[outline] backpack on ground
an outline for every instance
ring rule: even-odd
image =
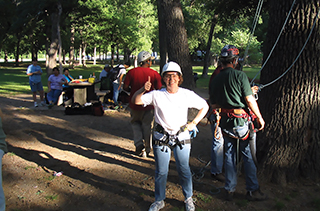
[[[109,74],[111,75],[109,77],[112,82],[116,80],[117,79],[121,68],[120,65],[115,66],[117,67],[112,68]]]

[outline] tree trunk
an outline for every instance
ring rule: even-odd
[[[79,50],[79,65],[82,65],[82,45],[80,45]]]
[[[163,5],[166,25],[167,39],[167,44],[168,54],[169,60],[177,62],[180,66],[183,73],[184,82],[183,82],[182,86],[190,89],[194,89],[195,85],[190,55],[189,54],[189,49],[188,45],[187,34],[185,26],[184,17],[182,12],[180,0],[159,0]]]
[[[206,78],[208,75],[208,69],[210,65],[210,60],[211,54],[210,52],[212,41],[214,29],[216,25],[217,21],[217,17],[215,16],[214,15],[211,25],[209,35],[207,46],[206,48],[206,52],[204,60],[204,65],[202,75],[202,77]]]
[[[82,56],[83,60],[83,66],[86,67],[86,58],[87,60],[86,55],[86,50],[87,44],[85,43],[82,44],[83,48]]]
[[[113,45],[115,44],[111,45],[111,66],[115,65],[114,64],[114,49],[115,45]]]
[[[93,64],[96,65],[96,53],[97,49],[96,51],[97,48],[95,44],[94,51],[94,60]]]
[[[71,41],[70,46],[69,61],[69,68],[73,69],[74,67],[74,54],[75,56],[74,48],[74,44],[75,36],[74,38],[75,33],[75,29],[73,24],[71,24],[71,32],[70,43]]]
[[[15,61],[15,66],[18,67],[19,67],[19,60],[20,50],[20,46],[21,36],[17,33],[16,37],[17,36],[16,50]]]
[[[59,36],[58,38],[59,30],[59,15],[58,10],[57,12],[53,12],[51,15],[52,30],[51,33],[52,33],[51,40],[50,48],[49,53],[49,63],[47,69],[47,74],[48,76],[52,74],[52,69],[57,66],[56,61],[57,53],[59,45]]]
[[[306,46],[300,57],[287,74],[286,74],[279,80],[263,89],[260,95],[259,102],[262,114],[266,122],[265,130],[260,134],[258,134],[258,155],[263,163],[263,168],[261,173],[266,179],[283,185],[300,177],[309,178],[319,178],[320,174],[320,96],[319,88],[320,70],[320,62],[319,58],[320,52],[320,35],[319,20],[317,20],[316,25]],[[287,70],[294,61],[298,55],[308,37],[314,23],[318,10],[320,9],[319,0],[301,0],[296,2],[294,8],[283,33],[270,59],[261,74],[261,83],[265,84],[270,82],[277,78]],[[269,2],[270,10],[270,15],[269,26],[264,57],[267,57],[280,31],[292,4],[292,0],[272,0]]]
[[[57,6],[58,10],[58,17],[57,24],[58,32],[57,37],[58,35],[59,52],[59,66],[60,74],[63,74],[62,57],[62,44],[61,40],[60,27],[60,18],[62,11],[62,7],[60,2],[59,1]]]
[[[163,4],[162,5],[161,0],[159,0],[158,3],[158,13],[159,31],[159,44],[160,62],[160,74],[161,72],[163,67],[167,61],[167,52],[166,31],[165,20]]]

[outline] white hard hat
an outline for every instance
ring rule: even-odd
[[[145,61],[151,58],[152,59],[154,59],[154,57],[152,57],[150,53],[146,51],[143,51],[139,53],[138,56],[138,63]]]
[[[182,72],[180,66],[175,62],[172,61],[167,63],[163,66],[163,69],[161,75],[162,75],[162,77],[165,72],[169,72],[171,71],[180,73],[181,76],[182,74]]]

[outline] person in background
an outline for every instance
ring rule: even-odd
[[[74,80],[74,78],[70,75],[69,70],[68,68],[64,68],[63,70],[64,74],[63,76],[66,78],[67,82],[68,83]],[[67,87],[68,86],[64,84],[63,87]]]
[[[113,86],[113,98],[115,109],[117,109],[118,105],[118,97],[121,90],[122,81],[124,76],[126,73],[126,69],[130,67],[130,61],[127,61],[126,63],[122,65],[122,64],[117,65],[120,69],[116,79],[112,82]],[[116,68],[112,68],[110,72],[117,70],[116,69]]]
[[[237,168],[236,166],[237,148],[242,155],[246,179],[246,188],[247,190],[246,199],[250,201],[260,200],[264,200],[268,197],[262,192],[261,192],[256,173],[257,169],[255,164],[253,152],[250,147],[250,142],[255,146],[256,137],[256,133],[250,129],[251,120],[252,116],[251,112],[255,115],[259,126],[258,130],[262,130],[265,125],[264,119],[263,119],[249,83],[248,78],[244,72],[234,69],[237,65],[239,56],[239,51],[234,45],[227,45],[221,50],[220,59],[222,66],[221,72],[211,81],[209,88],[209,96],[212,109],[218,109],[221,116],[220,127],[223,132],[223,136],[225,153],[225,181],[226,199],[232,201],[237,183]]]
[[[139,156],[144,157],[148,156],[150,152],[152,147],[151,142],[151,131],[153,119],[153,105],[144,106],[134,104],[131,99],[135,92],[143,86],[150,76],[152,85],[152,89],[160,89],[162,85],[161,81],[161,77],[158,72],[150,68],[152,64],[153,58],[148,51],[143,51],[138,54],[138,59],[139,67],[134,68],[129,71],[126,76],[124,82],[123,90],[130,92],[130,97],[129,106],[131,109],[130,113],[131,117],[131,124],[133,131],[133,137],[135,148],[135,154]]]
[[[68,68],[64,68],[63,73],[64,71],[64,73],[63,77],[64,76],[67,82],[67,83],[66,83],[62,85],[64,93],[65,93],[64,96],[64,101],[66,101],[72,98],[73,96],[73,88],[68,85],[68,83],[69,83],[73,81],[75,79],[70,75],[69,70]]]
[[[164,65],[162,73],[162,80],[166,87],[159,90],[154,90],[150,91],[152,86],[150,76],[143,87],[136,91],[132,99],[135,104],[142,105],[154,105],[155,123],[153,137],[153,148],[156,168],[155,173],[155,202],[151,204],[149,211],[157,211],[161,209],[165,206],[164,200],[165,198],[167,178],[169,169],[169,164],[172,150],[175,158],[180,181],[185,199],[185,207],[187,211],[195,211],[195,206],[192,198],[193,192],[192,176],[189,164],[189,160],[191,148],[191,142],[192,132],[195,134],[196,126],[206,114],[208,110],[208,105],[205,100],[190,90],[180,87],[183,81],[181,69],[176,62],[170,62]],[[188,108],[194,108],[199,110],[194,119],[188,123]]]
[[[63,88],[62,86],[63,84],[67,84],[67,80],[66,79],[63,75],[59,73],[59,71],[58,67],[54,67],[53,70],[53,74],[50,75],[48,79],[48,91],[47,98],[49,102],[49,108],[50,108],[57,103],[58,100],[60,95],[61,95]]]
[[[0,108],[0,211],[5,211],[6,206],[5,203],[5,197],[2,184],[2,159],[4,154],[8,152],[7,145],[5,141],[6,136],[3,130],[3,126],[2,128],[3,122],[3,114]]]
[[[44,102],[44,95],[43,86],[41,80],[42,71],[41,67],[37,64],[37,58],[32,58],[32,64],[28,66],[27,70],[27,74],[29,77],[29,82],[33,95],[34,107],[38,107],[38,104],[36,98],[37,92],[39,92],[40,96],[40,101],[41,99],[40,105],[43,106],[47,103]]]
[[[109,64],[106,64],[104,67],[104,68],[101,72],[99,76],[99,80],[101,80],[102,77],[107,77],[108,74],[112,68]]]

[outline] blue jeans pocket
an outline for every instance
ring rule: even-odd
[[[242,138],[247,135],[249,128],[249,122],[247,122],[242,126],[238,126],[233,128],[233,134],[238,137],[241,138]]]

